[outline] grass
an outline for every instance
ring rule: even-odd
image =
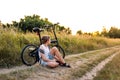
[[[113,54],[120,49],[119,48],[119,47],[115,48],[112,48],[99,50],[92,52],[91,52],[77,56],[69,58],[66,59],[67,63],[69,61],[71,63],[73,63],[79,60],[83,60],[83,65],[82,63],[76,68],[78,69],[73,69],[71,74],[70,72],[69,74],[70,76],[65,77],[63,73],[61,76],[59,74],[60,78],[62,75],[64,79],[67,80],[73,80],[82,76],[88,71],[89,71],[100,62],[109,56]],[[50,70],[52,70],[47,68],[47,70],[45,67],[37,66],[36,67],[32,67],[28,69],[24,70],[20,70],[16,71],[6,74],[4,74],[0,75],[0,80],[24,80],[31,77],[34,77],[34,75],[37,75],[41,77],[44,77],[45,75],[49,77],[49,76],[44,73],[46,72],[48,74],[52,74]],[[40,74],[37,73],[41,72],[40,73]],[[106,54],[105,52],[106,50]],[[71,60],[73,61],[70,61]],[[41,75],[42,74],[44,75]]]
[[[8,75],[4,74],[1,74],[0,76],[0,80],[23,80],[29,77],[32,73],[30,72],[34,71],[32,69],[34,68],[29,68],[31,69],[23,70],[16,71],[6,74]]]
[[[76,78],[79,78],[82,77],[85,73],[91,70],[92,68],[95,67],[96,65],[105,59],[116,52],[115,52],[119,50],[119,48],[118,49],[110,49],[110,50],[107,50],[107,52],[106,53],[104,53],[106,50],[104,50],[99,52],[99,51],[85,55],[80,56],[80,59],[84,60],[85,61],[85,59],[87,59],[87,61],[79,66],[79,68],[77,68],[76,70],[74,69],[74,71],[73,70],[71,75],[72,75],[72,79],[76,79]],[[104,80],[104,79],[98,79],[98,78],[96,80]],[[104,74],[103,74],[104,75]],[[106,79],[105,79],[106,80]],[[108,79],[109,80],[109,79]],[[115,80],[116,80],[116,79]]]
[[[39,44],[39,40],[37,35],[33,33],[27,33],[25,34],[21,32],[15,28],[6,28],[4,29],[0,27],[0,68],[5,67],[7,68],[18,65],[22,65],[21,58],[20,60],[20,55],[21,51],[25,45],[29,44],[33,44],[37,45]],[[109,47],[113,46],[118,45],[120,44],[120,39],[113,39],[101,37],[96,37],[84,35],[79,36],[75,36],[64,34],[57,34],[60,44],[64,49],[66,53],[66,55],[79,53],[82,52],[98,49]],[[43,32],[42,35],[50,35],[53,39],[53,35],[52,34],[47,32]]]
[[[14,28],[9,28],[7,29],[0,29],[0,34],[1,32],[0,37],[0,68],[3,67],[4,67],[8,68],[16,65],[22,65],[21,59],[20,58],[20,54],[23,47],[28,44],[38,44],[38,39],[36,35],[35,37],[35,34],[30,33],[26,34],[19,32],[15,29],[14,31]]]
[[[94,79],[95,80],[120,80],[120,53],[114,57],[112,61],[107,64],[97,75]]]
[[[74,36],[68,35],[60,36],[59,34],[59,39],[60,43],[64,48],[69,55],[70,53],[73,54],[81,52],[89,51],[92,50],[104,48],[112,46],[119,45],[119,41],[120,39],[113,39],[102,37],[86,36],[88,35]]]

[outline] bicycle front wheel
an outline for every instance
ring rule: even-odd
[[[62,57],[65,58],[65,53],[64,49],[60,46],[56,46],[60,52]]]
[[[23,63],[28,66],[34,65],[37,61],[37,57],[36,56],[38,47],[37,49],[37,46],[30,44],[32,45],[28,45],[24,47],[21,53],[21,58]]]

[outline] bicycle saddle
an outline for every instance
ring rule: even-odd
[[[33,30],[35,32],[41,32],[45,30],[38,27],[34,27]]]

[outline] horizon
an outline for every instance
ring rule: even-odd
[[[120,12],[119,9],[120,5],[119,4],[119,0],[111,0],[107,1],[103,0],[86,0],[82,1],[76,0],[55,0],[50,1],[46,0],[42,1],[44,0],[9,0],[11,1],[5,0],[1,0],[0,7],[1,12],[0,17],[1,22],[4,23],[10,23],[13,21],[18,21],[21,19],[19,18],[24,18],[24,16],[32,15],[34,14],[38,15],[42,18],[46,18],[53,23],[59,22],[60,24],[66,27],[70,27],[70,30],[71,28],[73,34],[77,33],[75,32],[79,30],[80,30],[84,32],[89,32],[102,31],[103,27],[103,25],[106,29],[110,29],[110,27],[114,26],[118,28],[120,28],[120,22],[119,24],[120,14],[119,16]]]
[[[114,27],[119,28],[115,26],[111,26],[110,28],[106,28],[104,25],[101,29],[101,30],[92,31],[90,32],[86,32],[80,29],[73,33],[73,30],[72,33],[74,36],[77,32],[78,31],[80,30],[84,33],[93,33],[99,31],[101,34],[102,29],[105,28],[107,29],[105,30],[110,30],[111,27]],[[2,23],[2,20],[1,23],[4,24],[8,24],[6,23],[10,24],[13,23],[11,22],[16,20],[12,20],[12,21]],[[17,22],[21,21],[19,20],[22,19],[26,16],[33,16],[31,15],[24,15],[24,17],[19,19],[18,21],[17,19]],[[66,27],[66,28],[70,28],[71,31],[71,28],[69,27],[64,26],[66,25],[61,25],[59,22],[60,25]],[[39,16],[41,17],[40,14]],[[36,13],[35,15],[37,15]],[[33,15],[34,15],[34,14],[33,13]],[[46,18],[46,17],[45,16],[45,18]],[[42,19],[43,19],[43,18],[42,17]],[[49,19],[48,18],[48,20],[49,20]],[[50,20],[50,22],[51,22],[51,21]],[[53,22],[53,24],[54,24],[54,23]]]

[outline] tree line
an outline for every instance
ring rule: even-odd
[[[107,30],[104,26],[101,32],[97,31],[92,33],[85,33],[87,32],[84,33],[80,30],[78,30],[76,34],[81,35],[85,34],[86,35],[98,36],[102,36],[112,38],[120,38],[120,29],[116,27],[111,27],[110,30]]]
[[[17,28],[25,33],[28,32],[26,31],[32,32],[32,30],[34,27],[45,28],[44,25],[52,25],[54,24],[47,19],[49,18],[42,18],[38,15],[33,14],[32,16],[26,16],[23,18],[21,18],[19,22],[15,21],[11,21],[13,22],[11,24],[7,23],[8,24],[2,24],[0,20],[0,26],[3,26],[3,28],[9,27],[13,27]],[[120,38],[120,29],[115,27],[111,27],[110,30],[108,30],[104,27],[103,26],[102,32],[97,31],[92,33],[86,33],[88,32],[83,33],[82,30],[78,30],[76,34],[81,35],[85,34],[86,35],[98,36],[102,36],[112,38]],[[56,30],[59,34],[60,33],[72,34],[71,30],[68,26],[67,28],[64,26],[58,25],[56,26]]]
[[[103,30],[101,34],[106,37],[115,38],[120,38],[120,29],[116,27],[111,27],[109,31],[106,30],[106,28],[103,28]]]
[[[3,24],[1,25],[5,28],[8,27],[12,27],[10,26],[15,27],[21,30],[25,33],[26,33],[27,31],[32,32],[32,29],[35,27],[44,28],[42,29],[46,28],[43,26],[48,25],[52,25],[54,24],[47,19],[49,18],[44,18],[44,19],[39,16],[39,15],[35,15],[35,14],[31,16],[26,16],[23,18],[21,18],[19,22],[15,21],[12,21],[12,24],[6,23],[8,24]],[[67,34],[71,34],[71,31],[69,27],[66,28],[65,26],[58,25],[57,24],[56,29],[60,34],[62,32],[63,34],[63,32]]]

